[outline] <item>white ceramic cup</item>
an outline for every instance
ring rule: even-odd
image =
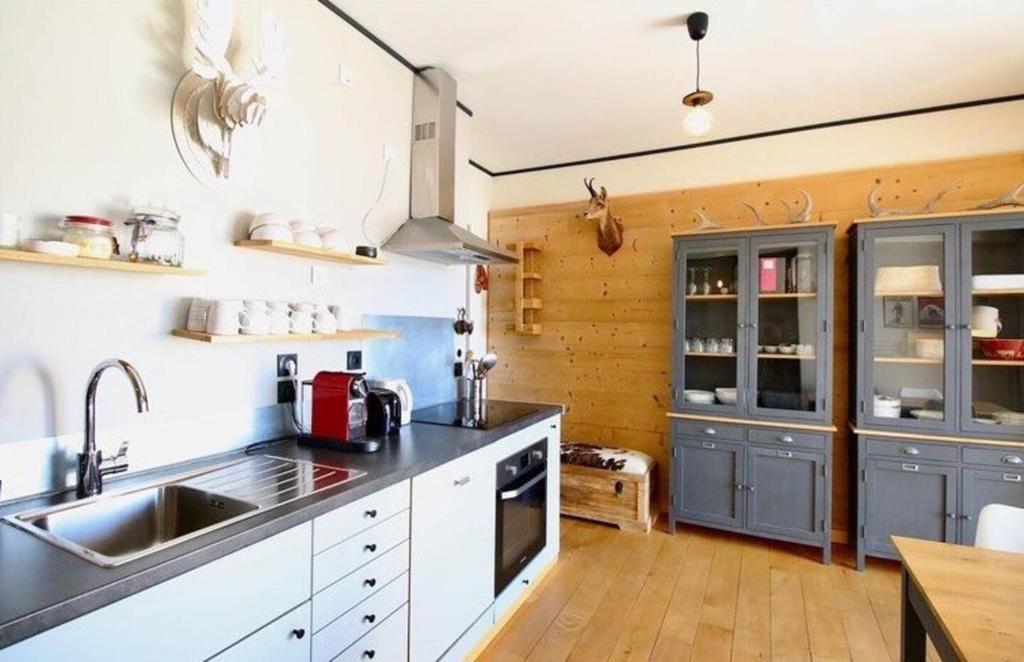
[[[268,240],[289,242],[293,242],[294,237],[288,226],[284,225],[264,225],[253,229],[250,233],[250,239],[257,240]]]
[[[270,333],[277,335],[288,334],[290,331],[290,308],[288,303],[284,302],[268,302],[270,325]]]
[[[322,227],[317,230],[323,248],[329,250],[337,250],[341,248],[342,240],[342,234],[338,229],[331,227]]]
[[[339,329],[344,328],[344,323],[345,321],[343,307],[339,304],[331,304],[328,308],[331,313],[335,318]]]
[[[9,248],[15,248],[19,245],[20,237],[20,220],[18,215],[11,213],[0,213],[0,247]]]
[[[339,327],[337,320],[332,313],[325,306],[317,308],[313,318],[314,326],[314,332],[320,334],[330,334],[337,333]]]
[[[208,318],[211,302],[203,298],[196,297],[191,300],[187,320],[186,329],[191,331],[202,332],[206,331]]]
[[[237,335],[241,328],[241,315],[244,310],[242,300],[216,300],[210,302],[206,328],[207,333],[214,335]]]
[[[313,309],[311,304],[292,304],[292,309],[289,317],[290,325],[290,332],[296,334],[309,334],[313,332]],[[297,309],[296,306],[303,306]]]
[[[995,338],[1002,329],[1002,323],[999,316],[999,309],[991,306],[974,306],[972,310],[972,328],[974,337],[980,337]]]
[[[270,312],[266,301],[258,300],[245,300],[243,309],[240,314],[241,327],[240,327],[242,335],[265,335],[269,333],[271,324]]]

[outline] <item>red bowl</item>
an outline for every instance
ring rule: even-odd
[[[980,345],[983,355],[989,359],[1002,360],[1014,360],[1024,358],[1024,339],[986,339],[980,341]]]

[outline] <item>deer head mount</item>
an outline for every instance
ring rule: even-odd
[[[261,12],[261,50],[259,56],[252,59],[252,72],[246,76],[239,75],[226,57],[234,26],[234,9],[232,0],[197,0],[195,7],[195,23],[188,33],[194,48],[189,59],[190,71],[180,80],[174,95],[172,110],[172,130],[178,151],[189,170],[200,182],[209,185],[222,183],[230,177],[236,132],[257,127],[261,124],[267,111],[267,85],[281,73],[285,57],[285,46],[283,34],[276,21],[269,13]]]
[[[600,189],[600,193],[596,192],[593,186],[594,177],[588,181],[585,177],[584,184],[590,195],[589,205],[584,217],[588,220],[597,220],[598,247],[609,256],[613,255],[623,244],[623,224],[621,218],[612,216],[609,209],[607,191],[603,185]]]

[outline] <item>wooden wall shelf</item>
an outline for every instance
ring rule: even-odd
[[[537,285],[542,279],[537,267],[537,257],[541,250],[539,246],[531,242],[520,242],[511,246],[519,258],[516,268],[514,284],[514,295],[515,317],[513,329],[517,334],[530,335],[539,335],[541,331],[541,326],[538,321],[538,312],[543,308],[542,299],[538,296]]]
[[[175,329],[170,333],[175,337],[212,344],[236,344],[270,342],[314,341],[388,339],[401,337],[398,332],[372,329],[353,329],[330,334],[290,334],[268,335],[215,335],[183,329]]]
[[[0,260],[61,266],[65,266],[115,271],[169,275],[186,276],[202,276],[206,274],[205,270],[199,269],[113,260],[105,260],[89,258],[60,256],[13,249],[0,249]]]
[[[352,265],[366,265],[377,266],[387,264],[382,258],[372,258],[345,252],[309,247],[293,243],[273,240],[256,240],[247,239],[235,241],[235,246],[275,253],[309,258]]]

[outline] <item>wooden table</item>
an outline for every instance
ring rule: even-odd
[[[893,536],[892,540],[903,562],[901,659],[908,662],[924,661],[928,636],[943,660],[1024,660],[1024,555]]]

